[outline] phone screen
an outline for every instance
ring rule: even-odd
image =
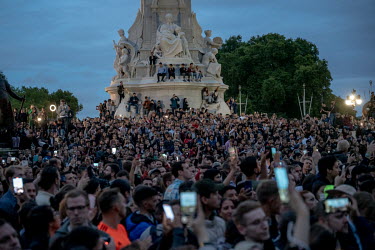
[[[236,148],[234,147],[230,147],[228,150],[230,157],[231,161],[232,160],[236,158]]]
[[[307,150],[303,150],[303,154],[306,155],[307,154]]]
[[[112,154],[116,154],[117,149],[116,148],[112,148]]]
[[[54,152],[54,156],[57,156],[57,152],[58,153],[56,149]]]
[[[276,148],[271,148],[272,158],[273,160],[276,153]]]
[[[349,203],[349,199],[347,198],[339,198],[335,199],[328,199],[324,201],[326,213],[334,213],[340,211],[346,211],[348,208]]]
[[[187,224],[192,221],[196,211],[197,201],[197,194],[194,192],[181,192],[180,195],[180,201],[181,211],[182,215],[181,220],[183,224]]]
[[[289,202],[289,196],[288,191],[289,181],[287,172],[285,168],[276,168],[274,169],[275,173],[275,176],[277,184],[279,191],[280,198],[282,202],[287,203]]]
[[[172,221],[174,220],[174,214],[172,208],[169,204],[163,204],[163,209],[165,213],[166,217]]]
[[[98,167],[99,165],[99,163],[94,163],[94,165],[93,163],[94,167]]]
[[[247,190],[253,190],[252,183],[252,181],[245,181],[245,184],[244,189]]]
[[[24,192],[23,187],[23,179],[21,178],[13,178],[13,182],[14,192],[16,194],[22,194]]]
[[[11,157],[11,160],[12,162],[16,160],[16,158],[15,157]]]

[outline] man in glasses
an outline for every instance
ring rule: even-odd
[[[270,238],[269,226],[270,220],[264,211],[260,203],[253,201],[248,200],[248,201],[243,202],[238,206],[233,215],[234,222],[240,234],[244,236],[245,240],[237,244],[235,249],[253,249],[254,247],[257,249],[274,249],[273,243]]]
[[[99,230],[90,222],[90,218],[89,199],[87,193],[81,190],[75,189],[66,194],[64,200],[65,204],[66,212],[68,219],[56,232],[50,243],[52,243],[58,239],[58,238],[63,237],[67,235],[74,229],[78,227],[83,226],[89,227],[97,230],[102,237],[109,238],[109,235],[104,232]]]

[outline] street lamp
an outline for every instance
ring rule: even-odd
[[[345,101],[345,104],[349,106],[352,106],[353,108],[357,105],[361,105],[363,101],[360,96],[356,94],[356,90],[353,89],[352,93],[351,93],[349,97],[348,95]]]

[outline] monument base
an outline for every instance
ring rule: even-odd
[[[132,94],[136,93],[139,100],[139,113],[142,114],[142,104],[146,96],[151,100],[156,102],[160,100],[164,111],[170,108],[171,101],[170,100],[174,94],[178,96],[180,100],[180,107],[182,107],[183,98],[187,98],[188,103],[190,108],[198,109],[203,108],[207,109],[211,113],[224,114],[222,115],[230,114],[230,110],[224,99],[224,93],[228,88],[228,86],[219,82],[213,78],[203,78],[201,82],[185,82],[181,79],[175,79],[171,81],[167,79],[163,82],[156,83],[154,77],[149,77],[139,80],[139,79],[132,81],[132,79],[120,79],[112,82],[111,86],[105,89],[110,95],[111,99],[119,106],[118,110],[116,111],[116,115],[124,117],[131,117],[135,115],[135,110],[132,106],[130,114],[126,109],[127,103],[119,105],[119,96],[117,93],[117,87],[120,80],[123,81],[125,90],[125,98],[123,102],[127,102]],[[217,102],[218,103],[208,104],[202,99],[202,91],[206,86],[211,94],[218,86],[219,95]]]

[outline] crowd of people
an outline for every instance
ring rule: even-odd
[[[117,118],[104,114],[97,118],[75,119],[67,120],[63,115],[46,127],[31,126],[24,122],[17,122],[18,154],[2,156],[0,172],[0,249],[223,249],[372,249],[374,245],[375,207],[375,160],[374,118],[359,120],[336,113],[332,125],[325,115],[320,118],[307,116],[301,120],[256,113],[252,114],[230,115],[212,114],[203,108],[169,111],[161,115],[155,110],[133,118]],[[274,174],[281,169],[286,172],[286,179]]]

